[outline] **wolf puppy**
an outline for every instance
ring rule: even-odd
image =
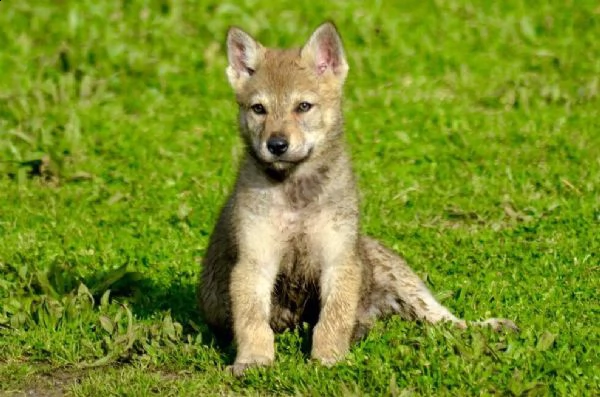
[[[303,322],[313,325],[311,357],[326,365],[332,365],[345,356],[352,341],[365,334],[377,318],[398,314],[404,318],[432,322],[449,321],[465,328],[466,323],[436,301],[424,284],[402,259],[373,239],[359,234],[359,207],[356,186],[343,136],[341,103],[343,86],[348,70],[341,40],[333,24],[325,23],[316,30],[302,48],[282,50],[265,48],[241,29],[230,28],[227,39],[228,59],[227,76],[235,92],[239,109],[239,129],[246,147],[233,193],[222,210],[203,261],[199,292],[199,303],[205,319],[211,327],[219,332],[232,333],[237,347],[237,355],[231,370],[240,375],[247,367],[272,364],[274,358],[274,332],[297,326]],[[510,320],[490,319],[479,323],[498,328],[515,326]]]

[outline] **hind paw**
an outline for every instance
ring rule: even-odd
[[[491,327],[495,331],[510,331],[519,332],[519,327],[512,321],[507,319],[499,318],[490,318],[483,321],[476,322],[475,324],[481,326],[487,326]]]

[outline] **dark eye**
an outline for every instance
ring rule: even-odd
[[[266,110],[262,104],[258,103],[257,104],[253,104],[251,107],[252,110],[255,114],[262,115],[266,114]]]
[[[307,102],[301,102],[297,107],[296,111],[300,113],[308,112],[311,109],[313,105]]]

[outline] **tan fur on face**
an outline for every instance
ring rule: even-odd
[[[305,321],[314,326],[311,357],[328,366],[344,358],[352,341],[364,335],[377,319],[396,314],[408,319],[418,319],[430,322],[450,321],[463,328],[467,322],[456,317],[437,301],[423,283],[400,257],[374,240],[359,234],[358,195],[342,131],[341,91],[348,69],[340,38],[333,24],[327,23],[320,26],[301,49],[289,50],[267,49],[241,30],[232,27],[228,35],[228,79],[236,94],[239,110],[240,133],[247,146],[239,171],[234,190],[222,210],[203,261],[198,293],[200,307],[207,323],[218,333],[232,333],[237,347],[236,359],[231,368],[236,375],[242,374],[248,367],[271,364],[274,359],[274,332],[298,326]],[[275,155],[266,150],[266,143],[271,136],[284,136],[290,147],[284,154]],[[517,328],[510,320],[490,319],[476,324],[502,328]],[[312,106],[308,112],[297,112],[299,102],[309,102]],[[264,107],[266,114],[258,114],[251,107],[258,103]]]
[[[256,61],[256,70],[251,79],[239,86],[236,94],[239,110],[241,133],[250,150],[265,163],[275,162],[279,160],[267,150],[266,141],[273,136],[281,136],[289,140],[290,148],[280,160],[294,163],[302,160],[325,147],[324,141],[337,139],[336,133],[340,132],[341,114],[335,110],[340,106],[342,87],[338,78],[331,73],[321,76],[316,76],[313,69],[301,55],[301,50],[286,50],[266,49]],[[267,115],[257,115],[250,109],[253,104],[262,104],[266,110]],[[312,106],[311,110],[305,113],[295,111],[301,102],[309,102]],[[281,163],[278,167],[289,168],[289,164]]]

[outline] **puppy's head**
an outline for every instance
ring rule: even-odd
[[[285,171],[305,161],[312,155],[326,149],[325,142],[338,138],[341,133],[341,98],[343,83],[349,70],[339,34],[333,24],[328,22],[318,27],[301,49],[278,50],[264,47],[248,34],[238,28],[230,28],[227,38],[228,59],[229,63],[226,72],[230,83],[236,94],[239,110],[240,131],[253,157],[268,168],[278,171]]]

